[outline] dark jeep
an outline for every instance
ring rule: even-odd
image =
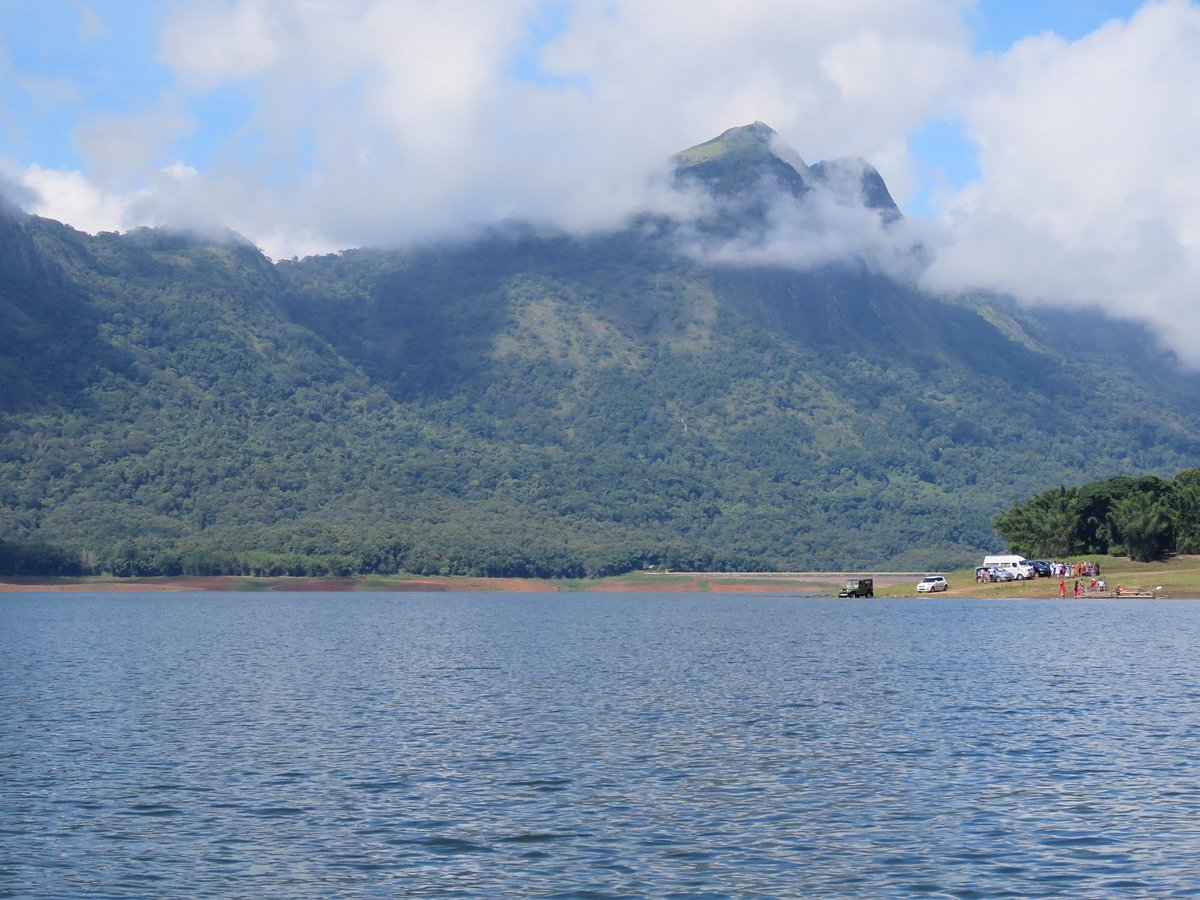
[[[873,597],[873,579],[867,578],[856,578],[848,580],[843,588],[839,590],[837,597]]]

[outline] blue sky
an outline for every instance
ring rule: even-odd
[[[735,6],[667,0],[345,0],[327,4],[286,0],[0,0],[0,189],[25,209],[92,231],[160,224],[222,224],[244,233],[275,258],[352,246],[427,240],[514,216],[569,230],[610,227],[634,210],[679,204],[655,179],[669,154],[750,120],[764,120],[808,161],[858,155],[874,164],[938,258],[926,278],[933,289],[1003,289],[1028,302],[1091,306],[1146,319],[1178,346],[1200,346],[1200,147],[1200,4],[1191,0],[844,0],[760,0]]]
[[[1024,37],[1049,31],[1069,40],[1075,40],[1087,35],[1109,20],[1116,18],[1128,18],[1143,4],[1132,0],[1020,0],[984,0],[966,15],[974,36],[974,45],[977,49],[997,53],[1005,51],[1014,43]]]

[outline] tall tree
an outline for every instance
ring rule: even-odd
[[[1148,562],[1164,558],[1171,549],[1174,533],[1171,511],[1165,502],[1153,493],[1139,492],[1129,494],[1113,504],[1110,514],[1113,530],[1124,544],[1130,558],[1135,561]]]
[[[1200,553],[1200,469],[1192,468],[1179,473],[1173,481],[1174,495],[1176,539],[1176,551],[1180,553]]]
[[[997,516],[994,526],[996,531],[1003,536],[1014,551],[1035,558],[1053,558],[1065,556],[1072,552],[1071,538],[1077,522],[1072,507],[1077,490],[1060,487],[1043,492]]]

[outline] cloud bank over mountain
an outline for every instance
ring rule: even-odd
[[[1148,4],[1130,23],[1115,21],[1073,44],[1049,34],[1021,41],[1002,57],[983,62],[959,105],[969,134],[978,147],[979,180],[945,199],[944,238],[928,280],[932,286],[956,289],[971,285],[1009,292],[1026,301],[1102,308],[1113,314],[1147,320],[1158,329],[1165,341],[1193,364],[1200,362],[1200,113],[1200,6],[1182,2]]]
[[[674,155],[673,187],[690,201],[688,215],[675,219],[667,226],[683,253],[707,263],[728,266],[766,266],[805,270],[835,264],[852,263],[909,282],[918,280],[925,270],[927,253],[919,234],[924,230],[903,217],[878,172],[865,159],[850,157],[808,165],[799,153],[763,122],[731,128],[715,138]]]
[[[163,7],[155,32],[161,79],[117,108],[93,109],[73,129],[77,166],[29,160],[0,148],[0,184],[21,206],[89,230],[214,222],[236,228],[276,258],[361,245],[404,243],[460,234],[509,218],[575,230],[613,227],[637,210],[682,215],[695,200],[669,189],[669,156],[732,126],[762,119],[810,160],[862,156],[879,170],[902,209],[915,199],[922,176],[912,150],[915,136],[939,121],[958,128],[976,152],[977,178],[965,185],[947,184],[934,200],[939,217],[906,224],[934,254],[925,284],[940,290],[993,289],[1030,302],[1094,307],[1147,320],[1186,359],[1200,365],[1200,102],[1200,6],[1186,0],[1147,2],[1134,14],[1073,41],[1050,34],[1028,37],[998,55],[974,50],[969,0],[850,0],[837,4],[772,0],[748,4],[618,0],[298,3],[293,0],[191,0]],[[816,262],[841,252],[840,236],[875,227],[837,203],[820,214],[842,230],[823,236],[781,208],[763,240],[727,252]],[[0,72],[27,94],[63,104],[82,86],[22,80],[12,54],[0,47]],[[93,42],[104,33],[103,14],[94,12],[79,24]],[[21,117],[2,113],[4,124],[19,130]]]

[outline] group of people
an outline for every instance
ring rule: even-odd
[[[1096,577],[1092,577],[1086,590],[1093,591],[1107,591],[1107,583],[1102,579]],[[1074,582],[1074,597],[1078,598],[1082,596],[1084,589],[1079,578],[1076,578]],[[1065,597],[1067,592],[1066,587],[1065,577],[1060,576],[1059,589],[1059,597]],[[1118,585],[1117,594],[1121,594],[1121,587]]]
[[[1061,580],[1068,578],[1092,578],[1092,588],[1095,589],[1100,572],[1099,562],[1085,561],[1070,563],[1053,561],[1048,563],[1051,577],[1057,577]],[[978,567],[975,572],[976,582],[989,582],[1002,579],[997,577],[994,570],[988,567]]]
[[[1099,564],[1089,561],[1083,561],[1074,563],[1051,562],[1051,576],[1061,578],[1078,578],[1097,577],[1101,574]]]
[[[1075,598],[1081,597],[1085,590],[1092,591],[1107,591],[1107,583],[1100,578],[1100,569],[1099,564],[1091,561],[1082,561],[1074,563],[1056,562],[1051,563],[1052,576],[1059,578],[1059,597],[1067,597],[1066,578],[1074,578],[1073,594]],[[1090,578],[1090,582],[1085,589],[1080,579]]]

